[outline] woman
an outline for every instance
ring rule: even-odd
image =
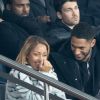
[[[48,43],[43,39],[39,37],[35,36],[31,36],[29,37],[28,37],[23,46],[17,57],[16,61],[21,64],[23,64],[28,65],[26,66],[35,69],[33,70],[39,71],[39,72],[44,74],[57,80],[57,78],[56,74],[53,70],[53,68],[49,61],[48,62],[48,58],[50,50]],[[33,91],[27,89],[17,84],[13,83],[9,81],[8,81],[7,85],[6,96],[6,100],[44,100],[44,97],[43,96],[38,94]],[[30,77],[29,76],[18,71],[13,69],[10,73],[11,74],[15,77],[21,79],[19,80],[23,80],[23,81],[33,85],[39,88],[44,89],[44,85],[43,82],[40,81],[34,78]],[[65,96],[64,92],[61,91],[51,86],[49,86],[49,92],[55,94],[60,97],[63,97],[64,99],[64,100],[66,99]]]

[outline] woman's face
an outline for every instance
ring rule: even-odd
[[[47,60],[48,54],[47,48],[46,45],[42,44],[38,44],[35,48],[33,48],[27,57],[27,60],[29,64],[30,65],[36,70],[38,70],[42,67],[45,60]]]

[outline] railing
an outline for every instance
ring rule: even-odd
[[[4,78],[16,83],[25,87],[42,95],[44,95],[45,99],[45,100],[49,100],[49,98],[52,98],[52,100],[64,100],[54,95],[48,93],[47,85],[50,85],[63,91],[67,94],[77,98],[81,100],[99,100],[87,94],[82,92],[82,91],[76,89],[70,86],[56,80],[40,73],[34,70],[32,70],[24,65],[19,64],[12,60],[8,58],[1,55],[0,56],[0,63],[8,66],[19,71],[28,75],[41,81],[44,82],[45,86],[44,91],[34,86],[24,82],[11,76],[11,75],[6,74],[8,73],[0,72],[0,76],[2,76]]]

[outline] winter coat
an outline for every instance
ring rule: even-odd
[[[15,60],[18,53],[23,43],[28,36],[29,36],[27,32],[26,31],[15,24],[12,24],[5,21],[1,22],[0,23],[0,54],[1,54],[14,60]]]
[[[4,10],[3,15],[3,19],[8,22],[12,24],[15,24],[26,31],[29,35],[40,35],[38,36],[42,35],[41,27],[39,25],[35,19],[32,13],[30,12],[31,13],[27,16],[21,16],[17,15],[12,12],[8,10]]]
[[[35,92],[28,89],[17,84],[13,83],[9,81],[7,82],[6,91],[6,99],[4,100],[44,100],[44,97],[42,95],[35,93]],[[16,70],[12,70],[10,73],[10,74],[19,79],[24,81],[25,82],[26,82],[37,87],[41,89],[44,89],[44,83],[34,78],[27,76],[27,75],[20,72]],[[51,86],[49,86],[49,92],[62,98],[64,98],[64,100],[66,100],[65,97],[65,96],[64,92],[61,91]],[[48,71],[50,72],[39,72],[41,73],[48,76],[53,78],[57,80],[57,76],[56,73],[52,70]],[[30,67],[29,65],[28,67]]]
[[[79,0],[77,1],[78,3],[81,15],[81,21],[86,22],[94,26],[96,26],[100,25],[100,12],[99,14],[100,8],[100,0],[94,0],[96,1],[92,0]]]
[[[61,22],[62,21],[57,19],[56,22],[51,25],[51,29],[46,33],[44,37],[48,42],[50,44],[52,52],[53,51],[58,51],[62,44],[66,41],[67,41],[67,38],[68,40],[71,34],[71,29],[66,25]]]
[[[35,17],[40,16],[46,16],[44,15],[49,16],[50,16],[51,21],[54,22],[56,18],[56,12],[54,7],[53,0],[44,0],[45,2],[45,6],[42,4],[40,0],[30,0],[31,9]]]

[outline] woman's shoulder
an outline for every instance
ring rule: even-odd
[[[19,79],[24,81],[28,81],[30,79],[29,76],[17,70],[12,69],[10,72],[10,76],[11,75]]]

